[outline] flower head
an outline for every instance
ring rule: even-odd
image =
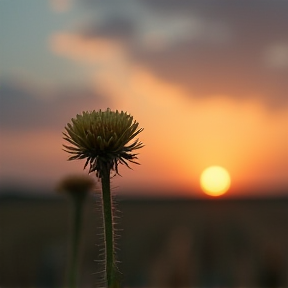
[[[94,184],[94,182],[89,176],[79,175],[69,175],[62,179],[59,183],[57,187],[57,190],[61,193],[77,194],[86,193],[93,188]]]
[[[118,175],[118,164],[124,164],[130,168],[127,162],[128,161],[139,164],[133,160],[137,159],[137,154],[131,154],[132,151],[142,148],[143,144],[137,139],[130,144],[129,142],[135,138],[144,128],[138,128],[139,124],[134,120],[133,122],[133,117],[125,112],[116,110],[115,112],[108,109],[105,111],[100,111],[85,112],[71,119],[72,123],[68,123],[65,128],[66,132],[63,132],[64,139],[73,145],[63,145],[65,151],[73,155],[67,160],[86,159],[84,170],[89,163],[90,165],[89,173],[95,171],[98,178],[102,178],[104,167],[105,169],[114,170]]]

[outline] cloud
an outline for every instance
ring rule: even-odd
[[[231,35],[228,26],[220,19],[215,19],[199,14],[191,9],[187,10],[178,10],[181,5],[181,1],[178,9],[174,9],[174,13],[167,13],[166,5],[163,6],[163,10],[152,9],[146,2],[125,0],[112,9],[108,4],[100,3],[97,1],[90,3],[94,9],[103,15],[101,20],[97,17],[79,30],[80,34],[93,38],[103,38],[107,37],[120,40],[120,38],[133,47],[142,50],[150,50],[154,47],[159,48],[157,45],[160,43],[163,48],[172,46],[178,42],[189,40],[202,40],[214,43],[219,43],[227,41]]]
[[[287,51],[281,47],[275,47],[274,43],[288,43],[287,32],[288,19],[286,13],[288,6],[288,2],[280,1],[247,2],[239,1],[215,3],[211,1],[154,1],[127,1],[113,10],[109,3],[85,1],[89,8],[105,12],[101,20],[88,22],[72,35],[59,34],[52,37],[51,45],[53,52],[90,63],[104,61],[107,66],[113,67],[115,60],[127,61],[135,66],[139,66],[153,74],[158,78],[181,87],[186,90],[189,97],[202,99],[224,95],[236,100],[255,99],[270,109],[288,107],[288,98],[286,94],[288,83],[286,79],[287,71]],[[283,68],[275,71],[274,66]]]
[[[107,37],[103,38],[87,38],[80,35],[69,33],[63,33],[59,32],[52,35],[49,40],[49,44],[51,51],[58,55],[78,61],[83,62],[89,65],[93,65],[109,61],[112,61],[124,53],[124,48],[119,42],[114,40]]]
[[[269,45],[265,51],[264,52],[264,60],[267,64],[270,67],[274,68],[287,69],[288,67],[288,43],[274,43],[276,44]]]
[[[117,17],[112,18],[108,18],[110,21],[106,21],[102,24],[97,22],[93,22],[89,23],[82,28],[81,35],[87,38],[92,38],[99,37],[103,38],[116,39],[126,41],[136,36],[137,30],[134,24],[136,24],[130,19],[124,18],[115,16]]]
[[[20,131],[45,130],[62,129],[71,118],[85,110],[97,110],[109,106],[109,100],[98,94],[91,89],[80,87],[66,87],[52,90],[52,89],[39,88],[32,84],[22,83],[15,80],[4,80],[0,81],[0,125],[1,129],[22,130]]]
[[[72,4],[71,2],[73,2],[70,0],[50,0],[50,6],[53,11],[57,13],[60,13],[67,12],[70,8]]]

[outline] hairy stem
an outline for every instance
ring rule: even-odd
[[[110,170],[107,166],[103,170],[101,181],[102,185],[102,195],[103,213],[105,245],[105,267],[107,286],[109,288],[113,288],[118,287],[118,283],[116,277],[116,269],[115,260],[114,241],[113,218],[112,203],[111,199],[110,182]]]
[[[83,193],[73,193],[72,197],[73,205],[73,222],[72,233],[71,254],[70,265],[68,273],[68,287],[71,288],[76,288],[77,286],[78,277],[79,261],[79,249],[81,237],[82,220],[83,204],[85,195],[84,191]]]

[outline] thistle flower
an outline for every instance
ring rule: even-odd
[[[62,179],[57,188],[57,190],[61,193],[67,193],[72,195],[72,197],[75,193],[78,197],[79,194],[87,195],[88,191],[92,189],[94,185],[94,182],[90,177],[82,175],[69,175]]]
[[[86,158],[84,169],[90,164],[89,173],[96,171],[96,176],[102,179],[103,173],[103,169],[107,168],[114,171],[118,174],[118,164],[124,164],[130,168],[128,162],[132,162],[136,164],[137,154],[132,154],[131,152],[140,148],[144,145],[137,139],[131,144],[128,143],[137,136],[144,129],[142,128],[138,129],[138,123],[126,112],[116,110],[115,112],[108,109],[105,111],[98,110],[100,111],[85,112],[71,119],[72,123],[68,123],[63,134],[65,140],[69,142],[73,146],[63,145],[65,151],[73,155],[68,160],[82,159]]]
[[[81,241],[82,224],[83,210],[83,205],[86,197],[88,193],[92,189],[94,185],[94,181],[90,177],[81,175],[72,175],[64,178],[58,185],[57,190],[62,193],[67,193],[72,200],[73,210],[72,218],[71,249],[71,253],[69,261],[67,284],[69,288],[74,288],[78,287],[77,283],[78,279],[79,261],[79,252]]]
[[[115,171],[118,175],[118,164],[124,164],[129,168],[129,162],[140,164],[135,161],[137,154],[133,154],[132,151],[142,148],[143,144],[137,139],[130,143],[139,133],[143,131],[143,128],[138,128],[139,124],[126,112],[120,111],[113,112],[109,108],[105,111],[100,111],[84,112],[71,120],[72,123],[68,123],[65,128],[66,132],[63,133],[64,139],[70,143],[70,145],[63,145],[65,151],[73,155],[67,160],[86,159],[84,170],[89,163],[89,173],[95,171],[97,177],[101,179],[102,191],[102,205],[105,252],[105,279],[108,288],[119,288],[118,274],[118,270],[116,266],[115,255],[113,212],[111,199],[110,178],[111,171]]]

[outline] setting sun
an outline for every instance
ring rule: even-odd
[[[230,176],[227,170],[222,167],[218,166],[212,166],[207,168],[203,171],[201,175],[200,180],[201,187],[206,194],[212,196],[218,196],[222,195],[227,192],[230,186],[231,181]]]

